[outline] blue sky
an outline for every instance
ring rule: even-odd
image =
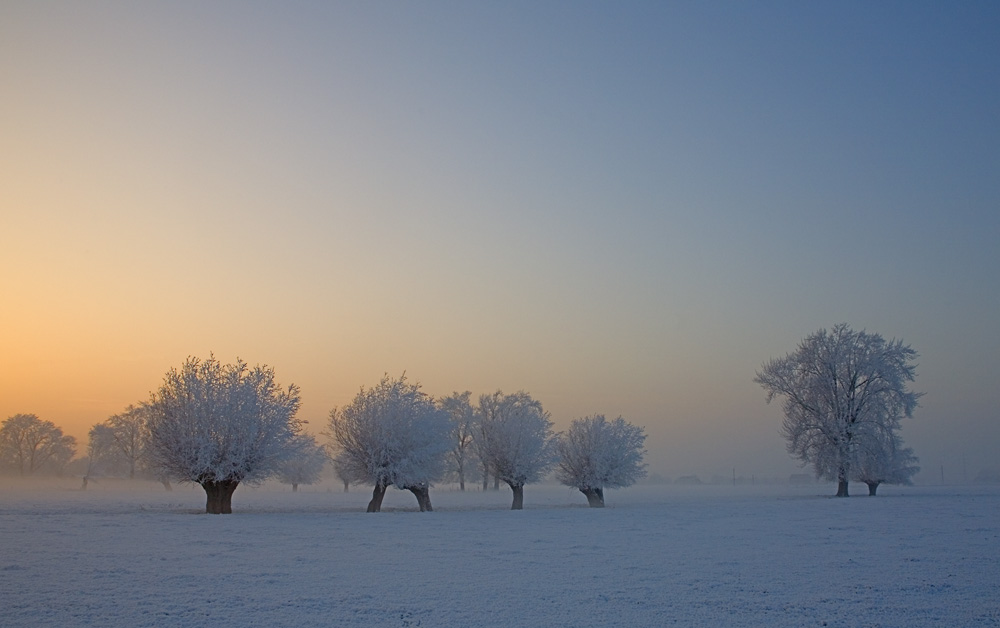
[[[794,472],[779,436],[780,412],[751,381],[762,361],[792,351],[804,335],[841,322],[908,341],[921,355],[916,388],[928,394],[903,435],[933,475],[965,465],[968,475],[993,462],[1000,439],[996,378],[1000,201],[1000,10],[992,3],[334,3],[6,3],[0,7],[0,74],[7,96],[0,103],[0,282],[11,304],[0,316],[0,415],[33,411],[77,433],[149,394],[167,369],[194,354],[272,364],[281,380],[303,386],[304,412],[314,423],[385,373],[406,372],[433,394],[525,389],[543,401],[560,427],[584,413],[620,414],[648,428],[652,467],[668,475],[726,473],[734,466],[759,475]]]

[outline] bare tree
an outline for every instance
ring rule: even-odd
[[[451,437],[451,450],[448,456],[449,465],[459,481],[460,490],[464,491],[466,478],[468,474],[476,463],[475,449],[473,441],[475,426],[475,414],[471,402],[471,392],[467,391],[461,393],[456,392],[438,401],[439,407],[448,414],[452,426]]]
[[[278,474],[278,478],[280,482],[291,485],[293,492],[297,492],[299,483],[309,485],[319,481],[324,467],[328,459],[326,452],[311,435],[303,434],[292,439],[292,449],[295,453],[290,455],[281,465]]]
[[[62,430],[50,421],[43,421],[33,414],[16,414],[5,420],[0,427],[0,460],[4,465],[17,469],[20,476],[31,475],[47,465],[59,474],[75,453],[75,438],[63,434]]]
[[[121,455],[115,444],[113,430],[105,423],[100,423],[93,426],[88,433],[87,458],[87,465],[85,473],[82,479],[82,490],[86,490],[89,482],[94,477],[114,472],[122,462]]]
[[[207,491],[206,511],[213,514],[232,513],[231,497],[240,483],[259,483],[278,472],[282,463],[295,450],[289,445],[302,426],[295,416],[300,404],[299,391],[294,384],[283,390],[275,383],[273,369],[259,366],[251,368],[239,360],[234,364],[221,365],[213,356],[205,361],[190,357],[179,370],[171,369],[150,402],[150,457],[154,467],[183,482],[197,482]]]
[[[144,405],[135,406],[130,404],[123,412],[109,417],[106,423],[112,430],[114,443],[128,466],[128,478],[133,479],[146,453],[146,447],[148,443],[148,420],[149,408]]]
[[[330,415],[329,430],[336,451],[335,460],[349,477],[374,483],[373,496],[368,506],[368,512],[379,512],[387,487],[393,486],[413,492],[421,511],[432,510],[429,494],[430,485],[441,477],[444,471],[451,427],[447,414],[439,410],[432,399],[421,391],[419,385],[406,383],[405,375],[392,380],[387,374],[376,387],[368,389],[362,388],[349,405],[332,410]]]
[[[782,433],[788,441],[788,451],[806,464],[812,464],[817,476],[838,481],[837,496],[846,497],[859,444],[883,431],[895,433],[902,417],[911,417],[921,394],[909,391],[906,384],[914,380],[916,352],[899,340],[885,341],[880,335],[854,331],[844,323],[829,330],[821,330],[805,338],[794,353],[766,362],[753,380],[764,388],[769,403],[776,396],[784,397]]]
[[[602,414],[573,420],[568,432],[560,434],[557,443],[559,458],[555,475],[562,484],[577,488],[586,496],[591,507],[604,507],[604,489],[630,486],[646,475],[643,461],[645,435],[642,428],[629,424],[621,416],[609,422]]]
[[[523,510],[523,489],[525,484],[539,481],[554,461],[555,447],[551,421],[548,413],[543,410],[541,403],[524,392],[505,394],[499,390],[491,395],[481,395],[477,409],[479,429],[475,435],[480,442],[480,451],[488,467],[498,479],[509,485],[513,493],[512,510]]]

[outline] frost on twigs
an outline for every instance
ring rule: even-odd
[[[221,364],[212,355],[206,361],[190,357],[179,370],[171,369],[149,403],[150,457],[153,465],[169,476],[183,482],[195,482],[203,486],[207,495],[206,511],[214,514],[231,513],[231,496],[240,483],[259,483],[277,473],[286,459],[295,452],[293,439],[300,430],[302,424],[294,417],[300,405],[299,390],[294,384],[283,390],[275,383],[273,368],[257,366],[251,368],[240,360],[233,364]]]
[[[391,486],[414,492],[421,511],[432,510],[428,489],[443,476],[450,443],[451,425],[448,414],[438,409],[432,398],[421,391],[419,384],[409,384],[404,375],[395,380],[386,375],[377,386],[369,389],[362,388],[349,405],[331,410],[329,426],[332,447],[336,452],[333,463],[343,481],[364,481],[374,485],[373,496],[368,506],[368,512],[379,512],[386,489]]]
[[[604,488],[620,488],[629,486],[645,476],[645,467],[643,463],[645,435],[642,428],[629,424],[621,416],[609,422],[602,414],[574,420],[567,432],[560,434],[557,443],[559,458],[556,470],[556,477],[562,484],[577,488],[586,496],[591,507],[604,507]]]

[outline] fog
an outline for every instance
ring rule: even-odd
[[[6,1],[0,11],[0,75],[8,95],[0,105],[0,288],[0,418],[31,412],[75,436],[82,452],[89,427],[149,396],[167,371],[192,355],[273,365],[281,382],[299,384],[309,431],[319,433],[329,412],[383,375],[406,373],[430,394],[527,390],[550,411],[558,431],[586,414],[621,415],[646,429],[649,470],[671,480],[684,475],[786,479],[803,471],[783,450],[780,411],[751,380],[764,360],[790,352],[806,335],[841,322],[908,342],[920,354],[914,389],[927,394],[900,434],[921,460],[920,484],[965,483],[995,463],[1000,442],[995,360],[1000,351],[998,127],[999,15],[997,5],[668,5],[427,5],[189,6],[44,5]]]

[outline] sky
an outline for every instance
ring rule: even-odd
[[[649,470],[664,475],[784,477],[800,471],[780,436],[781,411],[752,380],[764,361],[793,351],[805,336],[841,322],[906,342],[919,353],[915,390],[926,393],[901,434],[923,463],[918,482],[963,481],[996,462],[1000,436],[998,377],[1000,288],[1000,6],[995,3],[393,2],[13,2],[0,3],[0,418],[27,412],[52,421],[84,443],[89,427],[149,396],[189,355],[272,366],[279,382],[302,388],[301,418],[319,433],[331,411],[386,374],[404,374],[431,395],[526,390],[542,402],[559,430],[586,414],[621,415],[646,429]]]

